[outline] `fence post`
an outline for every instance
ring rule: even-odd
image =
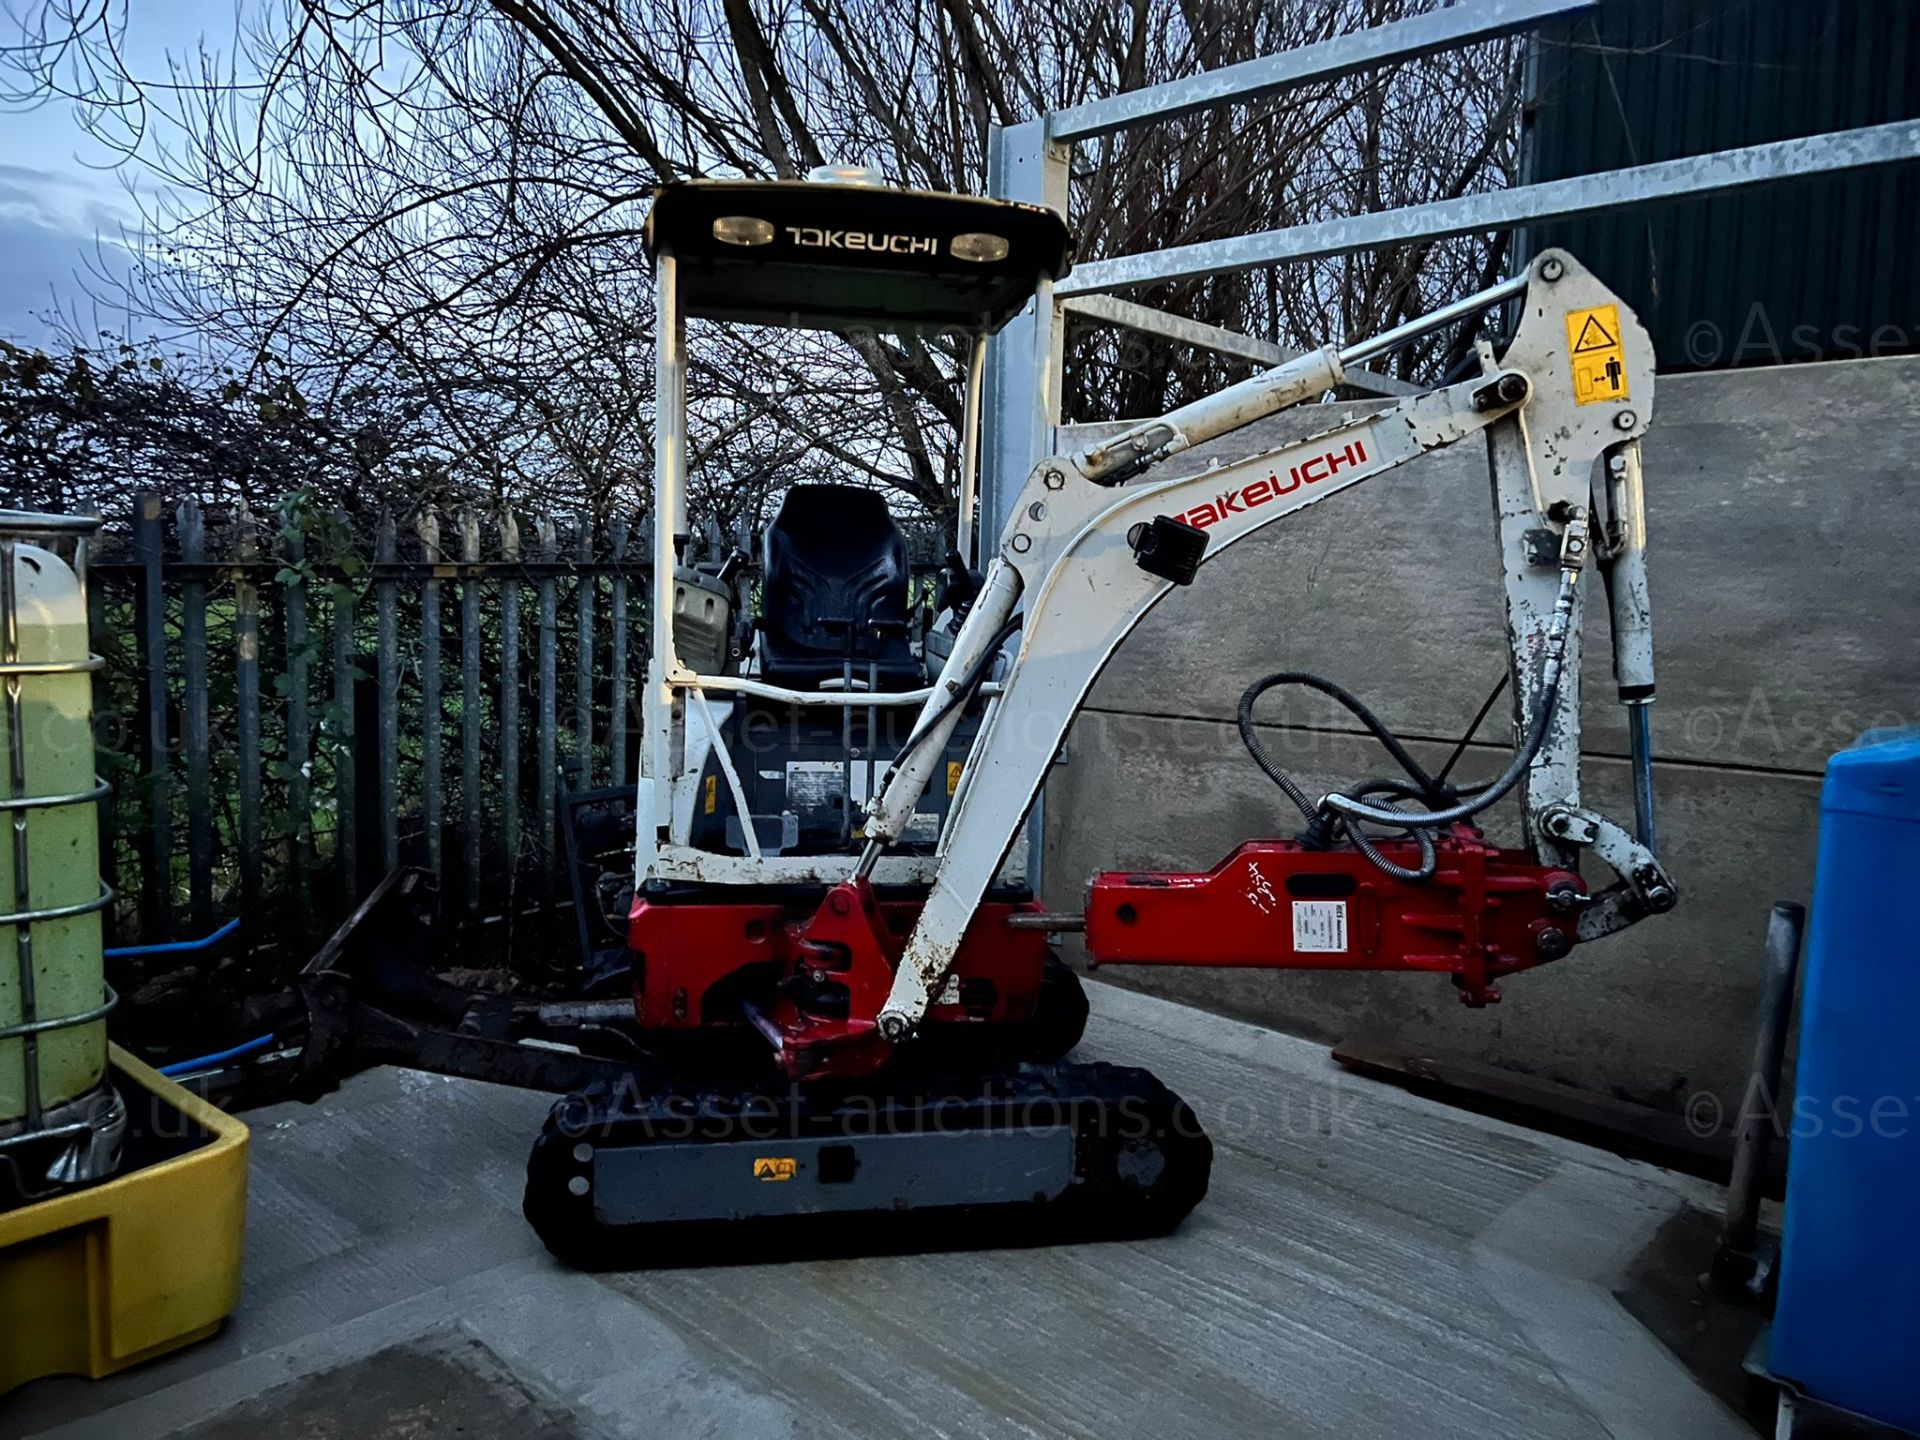
[[[543,568],[538,585],[539,610],[538,661],[537,805],[539,832],[539,852],[548,890],[552,879],[555,830],[555,781],[557,709],[557,676],[556,643],[557,617],[556,584],[553,569],[557,559],[555,526],[550,516],[543,514],[536,519],[537,555]]]
[[[577,555],[579,570],[577,582],[575,735],[577,759],[575,788],[583,792],[593,787],[593,671],[596,580],[592,572],[594,550],[592,518],[584,515],[578,520]]]
[[[481,903],[481,829],[483,814],[480,785],[481,729],[480,667],[481,663],[480,592],[480,517],[470,507],[461,513],[462,561],[470,568],[462,586],[462,751],[461,772],[464,813],[464,848],[466,910],[469,918],[478,914]]]
[[[502,566],[501,594],[502,658],[500,689],[500,748],[502,775],[502,823],[509,895],[517,883],[520,848],[519,655],[519,618],[520,582],[511,569],[520,562],[520,537],[518,523],[510,509],[503,508],[499,523]]]
[[[336,829],[335,852],[344,912],[350,910],[359,898],[359,869],[358,862],[355,683],[357,652],[355,629],[355,601],[349,576],[341,575],[332,586],[332,744]],[[352,534],[347,517],[336,512],[338,532]]]
[[[430,567],[422,589],[422,792],[428,868],[438,880],[442,866],[442,720],[440,579]],[[438,517],[429,512],[417,519],[417,531],[427,566],[436,568],[441,560]]]
[[[167,690],[165,631],[164,546],[161,496],[145,491],[134,498],[134,551],[143,568],[137,622],[139,656],[146,684],[145,762],[148,770],[150,825],[144,856],[142,896],[143,937],[150,942],[172,938],[171,863],[172,836],[168,769]]]
[[[204,935],[212,929],[212,882],[214,839],[211,808],[207,630],[207,587],[204,579],[190,573],[183,585],[183,739],[187,780],[190,919],[194,936]],[[198,502],[189,498],[177,508],[177,522],[182,560],[191,567],[205,562],[204,514]]]
[[[235,601],[235,664],[239,762],[239,863],[243,911],[251,912],[259,902],[262,885],[261,825],[262,783],[260,665],[260,593],[252,569],[258,559],[258,539],[255,519],[243,500],[237,516],[234,579]]]
[[[310,914],[311,808],[311,732],[309,704],[310,631],[305,573],[306,541],[297,507],[286,512],[282,528],[290,578],[284,588],[287,676],[286,762],[289,804],[293,824],[292,861],[295,904],[299,915]]]
[[[610,663],[609,678],[610,700],[609,736],[611,785],[623,786],[626,778],[628,682],[628,582],[623,570],[628,551],[629,527],[625,520],[616,520],[610,527],[612,555],[615,567],[611,584],[610,613]]]
[[[399,654],[396,584],[390,571],[397,562],[397,535],[392,513],[382,510],[376,534],[376,591],[378,718],[378,773],[382,874],[389,873],[399,864],[397,797]]]

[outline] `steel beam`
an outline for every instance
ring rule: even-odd
[[[1170,339],[1189,346],[1271,368],[1297,358],[1303,351],[1108,295],[1089,295],[1068,300],[1063,307],[1068,313]],[[1420,387],[1358,366],[1346,370],[1348,384],[1364,393],[1391,396],[1419,393]]]
[[[1306,83],[1340,78],[1354,73],[1492,39],[1597,8],[1597,0],[1477,0],[1394,23],[1364,29],[1275,55],[1265,56],[1051,113],[1048,134],[1056,141],[1088,139],[1140,124],[1170,119],[1220,105],[1257,100]]]
[[[1030,304],[992,339],[988,348],[977,547],[981,565],[998,552],[1003,525],[1033,466],[1053,449],[1055,427],[1059,424],[1063,325],[1052,282],[1042,282]],[[1069,147],[1049,139],[1046,118],[992,130],[987,158],[990,195],[1048,206],[1066,217],[1069,205]],[[1040,889],[1044,829],[1041,796],[1028,818],[1027,879],[1036,891]]]
[[[1062,299],[1140,285],[1163,283],[1422,240],[1512,228],[1649,203],[1701,197],[1787,180],[1920,159],[1920,120],[1909,120],[1770,143],[1254,234],[1111,258],[1082,265],[1054,289]]]
[[[1059,320],[1052,283],[1042,282],[1029,306],[998,332],[989,344],[985,399],[986,415],[980,500],[979,553],[982,562],[997,550],[1004,519],[1034,464],[1051,450],[1051,430],[1058,422],[1061,361]],[[1068,208],[1069,173],[1067,148],[1049,141],[1044,119],[992,130],[988,158],[989,193],[998,198],[1048,206],[1065,216]]]

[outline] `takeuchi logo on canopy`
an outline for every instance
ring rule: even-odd
[[[786,232],[794,245],[805,248],[816,248],[900,255],[938,255],[938,240],[934,237],[797,226],[786,226]]]

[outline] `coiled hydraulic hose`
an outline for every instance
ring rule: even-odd
[[[1358,788],[1355,795],[1376,795],[1428,806],[1447,803],[1454,793],[1426,773],[1410,753],[1364,703],[1336,683],[1308,672],[1286,671],[1266,676],[1248,687],[1241,697],[1236,720],[1243,743],[1259,768],[1280,787],[1308,822],[1299,839],[1313,849],[1326,849],[1338,840],[1343,830],[1372,865],[1395,878],[1415,882],[1431,877],[1435,867],[1435,852],[1431,836],[1411,822],[1416,812],[1390,811],[1397,818],[1386,822],[1417,841],[1422,859],[1415,869],[1402,866],[1382,855],[1357,825],[1349,825],[1314,801],[1292,776],[1277,764],[1263,747],[1253,723],[1256,702],[1271,689],[1292,684],[1322,693],[1353,714],[1400,765],[1413,783],[1387,779],[1369,781]]]
[[[1559,700],[1567,639],[1579,569],[1576,564],[1564,566],[1546,641],[1540,701],[1527,732],[1506,769],[1489,783],[1460,790],[1428,774],[1367,706],[1337,684],[1307,672],[1278,672],[1253,683],[1241,696],[1237,728],[1246,747],[1259,768],[1285,792],[1309,822],[1300,839],[1312,848],[1327,848],[1344,833],[1375,868],[1397,879],[1416,883],[1432,877],[1437,857],[1430,830],[1466,820],[1497,803],[1519,782],[1542,749]],[[1297,685],[1323,693],[1354,715],[1401,767],[1412,783],[1393,779],[1371,780],[1350,793],[1333,792],[1315,802],[1265,751],[1254,728],[1253,707],[1265,692],[1283,685]],[[1386,858],[1360,826],[1361,821],[1385,827],[1416,840],[1421,857],[1418,867],[1406,867]],[[1367,796],[1384,796],[1386,804],[1368,804]],[[1403,803],[1426,808],[1401,809]]]
[[[1575,565],[1563,565],[1560,583],[1547,633],[1539,703],[1528,731],[1506,770],[1496,779],[1449,808],[1410,816],[1398,811],[1369,806],[1356,797],[1334,793],[1323,798],[1322,805],[1349,821],[1358,819],[1380,824],[1410,824],[1429,828],[1458,822],[1484,810],[1502,798],[1518,783],[1543,746],[1559,700],[1567,637],[1570,625],[1579,568]]]

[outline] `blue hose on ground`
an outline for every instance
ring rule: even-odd
[[[159,1068],[158,1073],[165,1077],[176,1078],[208,1069],[261,1051],[273,1044],[276,1037],[270,1033],[225,1050],[187,1060],[179,1061]]]
[[[103,957],[116,959],[196,952],[208,949],[235,934],[240,928],[240,919],[236,917],[200,939],[111,948],[103,951]],[[177,1078],[253,1054],[270,1046],[276,1037],[270,1033],[227,1049],[160,1067],[157,1073],[168,1078]]]
[[[104,957],[112,959],[194,952],[210,948],[238,931],[241,921],[236,917],[201,939],[110,948],[103,951]]]

